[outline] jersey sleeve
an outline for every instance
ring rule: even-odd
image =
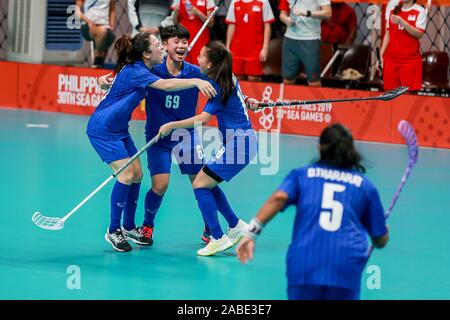
[[[209,10],[214,9],[216,5],[214,1],[215,0],[208,0],[207,3],[207,10]]]
[[[161,78],[157,76],[151,72],[146,72],[145,74],[141,75],[142,76],[138,78],[141,78],[139,82],[146,86],[148,86],[161,79]]]
[[[398,1],[396,0],[390,0],[386,7],[385,15],[386,25],[386,29],[389,29],[389,25],[390,17],[392,11],[398,3]]]
[[[275,21],[274,15],[272,9],[268,0],[265,0],[263,4],[263,19],[264,23],[271,23]]]
[[[287,193],[288,195],[288,201],[286,205],[282,210],[283,211],[289,206],[297,202],[298,202],[300,192],[299,188],[300,189],[298,181],[298,173],[296,170],[292,170],[285,178],[278,188],[277,191],[282,191]]]
[[[228,24],[232,24],[236,23],[235,12],[235,0],[232,0],[228,9],[228,10],[225,21]]]
[[[425,31],[426,27],[426,22],[427,24],[426,17],[427,19],[427,14],[425,9],[421,8],[421,9],[417,18],[415,26],[418,29],[422,31]]]
[[[382,205],[379,194],[375,187],[370,184],[367,188],[367,205],[365,210],[362,216],[362,223],[371,237],[374,238],[381,237],[387,233],[386,223],[383,206]]]

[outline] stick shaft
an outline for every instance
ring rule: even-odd
[[[102,189],[112,180],[116,177],[124,170],[144,152],[152,145],[156,142],[156,137],[152,139],[145,145],[134,155],[116,171],[111,175],[94,190],[65,216],[62,219],[62,223],[66,220],[85,204],[87,202],[96,194]]]
[[[307,105],[311,104],[332,103],[344,102],[365,101],[378,100],[381,98],[377,97],[366,97],[362,98],[355,98],[335,99],[313,100],[295,100],[283,102],[276,102],[260,103],[259,106],[262,107],[269,107],[288,106]]]

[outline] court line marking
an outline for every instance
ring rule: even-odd
[[[26,128],[45,128],[45,129],[49,128],[49,125],[47,124],[36,124],[28,123],[24,126],[26,126]]]

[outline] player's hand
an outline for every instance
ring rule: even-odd
[[[196,85],[200,92],[205,96],[209,98],[212,98],[216,96],[217,94],[217,93],[214,87],[207,81],[199,79],[196,79]]]
[[[247,108],[253,111],[259,110],[260,109],[259,104],[260,102],[257,100],[253,98],[248,98],[246,101]]]
[[[396,25],[400,24],[403,19],[400,16],[392,14],[391,17],[391,22]]]
[[[111,73],[106,75],[105,75],[98,78],[97,81],[97,82],[101,89],[105,90],[109,90],[109,89],[111,86],[114,79],[115,78],[111,77]]]
[[[238,259],[242,262],[240,263],[246,264],[248,261],[253,259],[255,244],[254,240],[253,240],[248,237],[244,236],[240,242],[236,250],[236,252]]]
[[[305,10],[301,9],[297,6],[293,9],[293,13],[298,16],[306,16],[307,14],[307,12]]]
[[[260,52],[259,56],[260,62],[264,63],[267,59],[268,55],[268,48],[263,47],[261,51]]]

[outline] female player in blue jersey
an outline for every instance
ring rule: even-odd
[[[211,255],[229,248],[240,239],[242,229],[236,230],[232,236],[235,241],[230,240],[230,234],[225,235],[220,226],[218,218],[218,204],[213,194],[213,189],[224,180],[229,181],[250,163],[257,153],[257,139],[248,117],[246,103],[237,81],[232,74],[232,60],[231,55],[222,42],[214,41],[203,47],[198,58],[199,65],[203,73],[208,77],[218,93],[216,97],[209,100],[202,113],[188,119],[164,124],[159,130],[159,134],[162,139],[176,129],[193,127],[197,123],[207,124],[216,114],[223,141],[223,145],[213,159],[209,161],[197,175],[193,183],[193,187],[197,202],[203,217],[211,233],[211,241],[203,248],[198,251],[198,255]]]
[[[385,246],[389,238],[382,205],[376,187],[362,174],[365,170],[361,163],[361,157],[355,149],[352,136],[348,129],[340,124],[335,124],[328,127],[321,133],[319,146],[320,160],[314,164],[291,171],[275,192],[266,202],[244,232],[245,236],[237,248],[238,258],[244,263],[253,258],[255,239],[263,227],[280,211],[291,205],[295,205],[297,210],[292,240],[287,256],[288,299],[327,300],[348,300],[359,299],[362,274],[368,258],[369,246],[367,234],[371,237],[372,245],[377,249]]]
[[[215,89],[206,81],[198,79],[160,79],[149,71],[155,65],[161,63],[162,56],[159,42],[157,38],[147,33],[140,33],[131,39],[127,34],[117,41],[115,45],[117,56],[116,77],[111,87],[90,118],[87,128],[87,134],[92,145],[103,161],[107,163],[115,171],[128,161],[137,151],[128,131],[128,126],[132,113],[139,103],[147,94],[147,87],[157,88],[161,90],[177,90],[198,87],[201,92],[210,97],[216,94]],[[128,234],[134,237],[137,242],[145,242],[140,230],[134,226],[134,219],[142,174],[141,166],[138,158],[119,175],[117,181],[112,190],[111,201],[110,225],[105,235],[105,239],[118,251],[130,251],[131,247],[124,237],[121,227],[122,210],[124,213],[124,219],[123,228],[128,230]]]
[[[148,169],[151,175],[151,187],[145,198],[145,211],[143,224],[140,228],[141,234],[145,241],[138,240],[138,244],[149,245],[153,243],[153,235],[156,216],[169,183],[172,159],[172,154],[176,155],[181,174],[189,176],[191,184],[204,165],[203,158],[203,149],[201,139],[194,127],[187,130],[178,130],[171,135],[161,139],[147,150]],[[145,102],[146,106],[146,142],[150,141],[158,133],[160,126],[168,122],[177,121],[193,117],[196,113],[198,98],[198,88],[169,92],[149,87]],[[196,78],[206,78],[198,66],[188,63],[184,61],[190,35],[188,30],[180,25],[162,28],[160,35],[163,47],[168,54],[161,64],[153,66],[151,72],[162,79],[179,78],[183,79]],[[229,204],[225,195],[218,185],[211,190],[216,201],[219,212],[223,215],[229,226],[228,235],[232,242],[237,242],[241,231],[246,225],[245,221],[239,220]],[[99,78],[99,83],[103,88],[108,89],[110,85],[110,74]],[[210,232],[205,223],[205,229],[202,235],[202,240],[206,242],[210,241]],[[125,237],[136,243],[135,237],[128,235],[128,230],[123,230]]]

